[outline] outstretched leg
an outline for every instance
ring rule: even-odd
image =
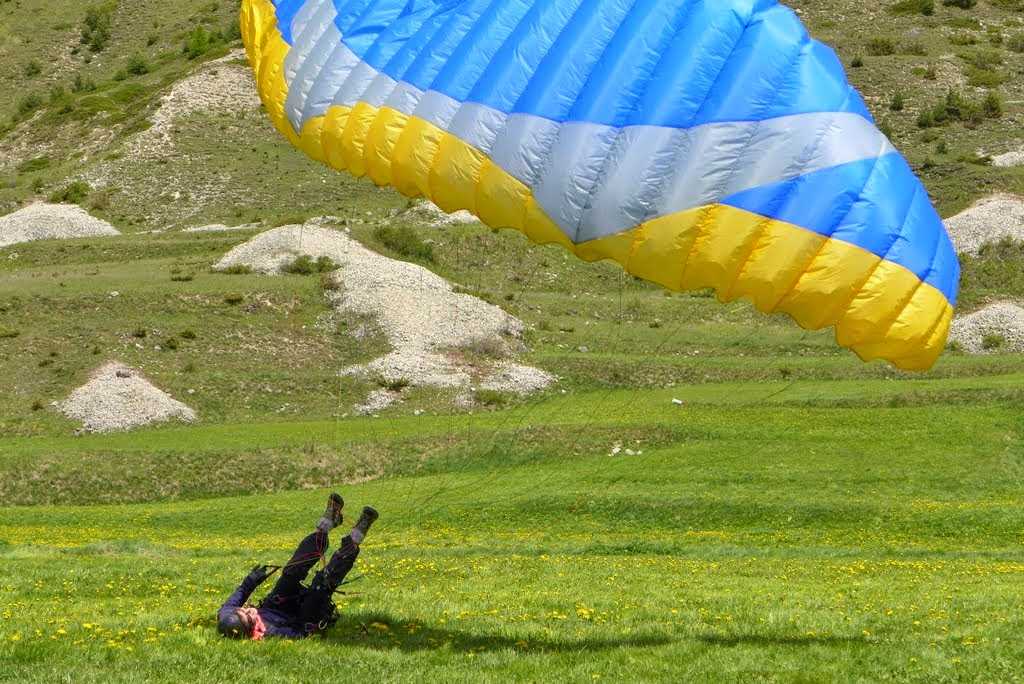
[[[324,556],[329,546],[329,531],[342,521],[343,499],[337,494],[332,494],[329,498],[325,514],[318,523],[316,530],[301,541],[289,561],[282,569],[281,575],[266,600],[268,606],[281,606],[297,599],[303,591],[302,583],[307,577],[309,572]]]
[[[369,507],[365,507],[359,520],[350,533],[344,538],[325,569],[317,573],[304,599],[300,613],[301,619],[308,631],[315,631],[324,620],[328,618],[331,610],[333,593],[342,583],[354,565],[360,551],[359,546],[372,523],[379,517],[377,511]]]

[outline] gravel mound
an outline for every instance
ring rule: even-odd
[[[175,419],[190,423],[197,419],[193,410],[154,386],[135,370],[116,362],[111,362],[98,369],[86,384],[73,391],[66,400],[57,404],[58,409],[68,417],[82,422],[84,429],[93,432],[123,431],[150,424],[164,422]]]
[[[257,223],[251,223],[249,224],[243,224],[235,226],[229,226],[222,224],[215,224],[186,228],[181,232],[192,233],[210,233],[236,231],[253,230],[260,228],[262,226]]]
[[[469,295],[456,293],[447,281],[421,266],[384,257],[366,248],[342,232],[319,225],[316,221],[300,226],[287,226],[264,232],[229,252],[214,268],[220,270],[241,264],[263,274],[275,274],[299,255],[329,258],[341,267],[331,275],[340,288],[329,293],[334,307],[374,317],[394,350],[372,362],[347,369],[345,373],[373,377],[391,385],[467,388],[475,384],[497,390],[525,394],[547,388],[556,378],[541,370],[514,364],[500,358],[511,353],[524,328],[521,322],[495,306]],[[397,399],[400,392],[376,393],[363,407],[370,412]],[[466,350],[487,349],[489,357],[498,359],[487,363],[467,358]]]
[[[1017,240],[1024,240],[1024,200],[1016,196],[999,194],[981,200],[963,212],[944,221],[958,253],[977,254],[983,245],[1006,238]]]
[[[0,247],[37,240],[54,239],[67,239],[119,235],[120,233],[108,223],[92,216],[76,205],[37,203],[26,207],[0,218]]]
[[[468,211],[462,210],[449,214],[429,201],[422,200],[415,203],[413,207],[406,211],[406,215],[410,216],[436,227],[470,224],[480,222],[478,218]]]
[[[174,84],[161,99],[160,105],[151,118],[152,125],[133,139],[129,145],[128,156],[135,159],[161,157],[173,150],[173,127],[176,119],[195,113],[212,113],[231,114],[258,110],[261,106],[249,67],[237,62],[245,58],[244,50],[237,50],[221,58],[210,62],[188,77]]]
[[[992,165],[999,168],[1010,168],[1024,165],[1024,148],[1015,150],[996,156],[992,158]]]
[[[958,317],[953,323],[950,336],[950,341],[957,344],[965,351],[972,354],[982,354],[1002,352],[1024,352],[1024,308],[1008,302],[997,303],[971,314]]]

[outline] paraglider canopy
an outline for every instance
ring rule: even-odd
[[[878,128],[832,50],[810,38],[795,13],[772,0],[270,0],[243,1],[242,31],[264,104],[279,130],[313,158],[413,196],[425,196],[447,211],[468,209],[491,227],[518,229],[538,243],[558,243],[587,260],[612,259],[637,276],[675,290],[713,287],[723,301],[747,297],[763,312],[786,312],[807,329],[835,327],[837,341],[867,360],[883,358],[906,370],[931,368],[945,346],[957,295],[959,265],[950,240],[921,182]]]

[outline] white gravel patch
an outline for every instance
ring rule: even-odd
[[[498,360],[485,368],[466,360],[461,350],[478,346],[511,348],[506,339],[521,337],[524,324],[501,309],[470,295],[456,293],[447,281],[422,266],[387,258],[368,249],[344,233],[311,222],[301,226],[287,226],[270,230],[233,249],[214,268],[220,270],[241,264],[263,274],[276,274],[297,256],[328,257],[341,267],[331,275],[341,288],[329,293],[334,307],[374,317],[394,350],[371,362],[344,370],[346,374],[361,374],[394,383],[404,381],[411,386],[467,388],[479,380],[492,389],[525,394],[545,388],[556,379],[542,370]],[[384,401],[384,395],[374,396],[367,405]]]
[[[128,145],[127,155],[133,159],[152,158],[164,156],[173,150],[173,127],[177,119],[196,113],[209,113],[232,114],[259,110],[261,104],[255,87],[251,69],[246,65],[233,63],[245,58],[244,50],[236,50],[226,56],[203,65],[198,71],[184,79],[175,83],[161,99],[160,105],[151,118],[152,125],[133,139]]]
[[[1004,238],[1024,241],[1024,199],[1012,195],[998,194],[979,201],[963,212],[944,221],[958,253],[977,254],[981,247],[992,242],[997,242]]]
[[[1024,165],[1024,146],[1022,148],[992,157],[992,165],[999,168],[1010,168]]]
[[[83,209],[76,205],[37,203],[26,207],[0,218],[0,247],[37,240],[56,239],[67,239],[121,235],[112,225],[89,214]]]
[[[251,223],[249,224],[243,224],[235,226],[229,226],[222,224],[215,224],[186,228],[181,232],[190,233],[211,233],[237,231],[253,230],[263,227],[259,223]]]
[[[961,316],[954,320],[950,335],[950,341],[957,344],[965,351],[972,354],[984,354],[1004,352],[1024,352],[1024,308],[1010,302],[1001,302],[989,306],[974,313]],[[988,349],[985,348],[985,338],[996,335],[1002,339],[1001,345]]]
[[[433,226],[438,227],[479,223],[479,219],[469,211],[461,210],[450,214],[427,200],[420,200],[404,213],[410,216],[423,221]]]
[[[69,418],[82,422],[84,429],[91,432],[106,432],[130,430],[137,427],[174,420],[193,423],[196,419],[196,413],[186,405],[177,401],[153,385],[137,371],[117,362],[110,362],[95,371],[88,382],[71,393],[67,399],[57,404],[58,409]]]

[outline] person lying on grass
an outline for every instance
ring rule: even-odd
[[[350,533],[345,537],[325,568],[316,573],[309,587],[302,584],[311,569],[325,554],[329,545],[328,533],[343,522],[342,510],[344,503],[340,495],[330,494],[325,514],[317,524],[315,531],[301,541],[270,594],[256,607],[245,604],[248,598],[276,569],[269,566],[256,566],[218,611],[218,632],[227,637],[260,640],[266,636],[298,639],[320,632],[333,623],[335,606],[332,600],[333,595],[353,566],[360,550],[359,546],[378,515],[375,509],[366,506]]]

